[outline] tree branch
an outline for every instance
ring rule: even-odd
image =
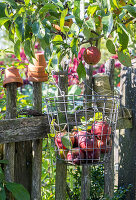
[[[104,34],[100,35],[96,33],[96,32],[92,30],[91,32],[96,34],[99,35],[98,37],[90,38],[87,40],[80,43],[80,45],[83,44],[87,43],[91,43],[93,41],[97,41],[103,37],[104,37]],[[129,22],[134,20],[136,18],[131,17],[123,23],[125,25],[129,23]],[[111,32],[111,33],[115,31],[116,29],[117,31],[117,25],[115,28],[114,26]],[[83,38],[82,36],[81,38]]]

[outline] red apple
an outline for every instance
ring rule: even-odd
[[[106,144],[106,142],[99,140],[97,141],[98,147],[99,148],[101,153],[106,153],[111,152],[112,146],[111,144]]]
[[[74,148],[70,150],[69,151],[67,155],[67,159],[68,161],[73,163],[79,165],[84,158],[85,156],[83,151],[79,148]]]
[[[95,149],[92,151],[86,151],[85,154],[86,162],[89,163],[95,163],[99,161],[100,159],[100,149],[98,148],[96,149]]]
[[[95,47],[91,46],[93,47],[88,47],[84,52],[83,56],[84,60],[87,64],[95,65],[96,64],[100,61],[101,58],[101,54],[100,50],[96,47]]]
[[[97,138],[89,133],[90,132],[83,131],[79,131],[78,134],[78,140],[80,147],[81,148],[86,151],[92,151],[97,148]]]
[[[111,133],[111,128],[107,122],[105,121],[97,121],[99,122],[95,122],[92,126],[91,133],[95,135],[95,137],[96,135],[98,139],[102,140],[106,140],[106,138],[108,142],[110,138],[109,136]]]

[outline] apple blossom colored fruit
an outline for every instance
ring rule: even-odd
[[[98,139],[102,140],[106,140],[107,138],[108,142],[110,137],[109,136],[111,133],[111,128],[107,122],[105,121],[99,121],[94,123],[93,124],[91,129],[91,133],[95,135],[95,137],[96,135]]]
[[[78,143],[78,131],[74,131],[73,133],[75,140],[73,145],[74,147],[78,147],[79,146]]]
[[[55,142],[56,146],[60,149],[65,149],[67,148],[63,145],[62,141],[62,137],[66,134],[68,133],[66,132],[61,132],[60,134],[59,132],[55,138]],[[73,133],[69,133],[69,139],[70,139],[72,143],[72,147],[75,141],[75,139]]]
[[[95,47],[91,46],[93,47],[88,47],[84,52],[83,56],[84,60],[87,64],[95,65],[96,64],[100,61],[101,58],[101,54],[100,50],[96,47]]]
[[[112,146],[111,144],[106,144],[106,142],[99,140],[97,141],[98,145],[98,149],[99,148],[101,153],[106,153],[111,152]]]
[[[67,155],[67,159],[68,161],[73,163],[79,165],[84,158],[85,156],[83,151],[79,148],[74,148],[70,150]]]
[[[96,149],[95,149],[92,151],[86,151],[85,154],[85,158],[87,163],[95,163],[99,161],[100,159],[100,149],[98,148]]]
[[[90,132],[83,131],[79,131],[78,134],[78,141],[81,149],[85,151],[92,151],[97,148],[97,138],[89,133]]]

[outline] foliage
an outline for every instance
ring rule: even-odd
[[[50,138],[47,138],[49,139],[44,139],[43,143],[42,164],[42,173],[41,177],[42,185],[42,199],[45,200],[50,200],[55,199],[55,167],[55,161],[56,161],[55,157],[54,144],[52,140],[54,139]]]
[[[30,200],[30,196],[28,192],[24,187],[23,185],[11,182],[7,182],[5,179],[5,176],[1,166],[0,167],[0,199],[2,200],[6,200],[6,190],[10,191],[12,193],[13,197],[15,197],[16,200]],[[8,164],[8,161],[6,160],[0,160],[0,164]]]
[[[101,38],[105,38],[107,49],[113,54],[118,53],[119,61],[127,66],[131,66],[131,56],[135,55],[135,36],[134,34],[135,30],[136,2],[135,0],[119,1],[112,1],[90,0],[81,4],[81,0],[66,1],[60,0],[44,1],[40,0],[36,1],[22,1],[24,0],[16,1],[8,1],[2,0],[0,4],[1,11],[0,20],[0,25],[5,27],[9,35],[9,39],[13,42],[15,55],[20,61],[20,47],[24,47],[24,51],[31,63],[34,56],[34,44],[38,41],[45,52],[46,60],[48,60],[48,67],[50,66],[54,67],[54,64],[57,64],[58,69],[62,69],[61,61],[64,57],[67,59],[77,57],[80,48],[83,44],[100,46]],[[134,50],[131,53],[129,47]],[[72,23],[70,24],[68,20],[72,20]]]
[[[131,58],[136,55],[135,49],[136,45],[136,38],[135,34],[136,26],[135,20],[136,14],[136,0],[130,0],[113,1],[91,0],[80,6],[81,0],[69,0],[65,1],[61,0],[31,0],[33,1],[27,0],[2,0],[0,4],[0,27],[4,26],[8,34],[9,39],[13,45],[14,53],[5,49],[0,52],[6,56],[5,63],[1,63],[0,96],[0,107],[1,111],[0,119],[4,118],[6,109],[5,104],[6,93],[2,86],[3,72],[6,67],[14,65],[18,68],[22,70],[21,76],[25,79],[24,84],[20,91],[18,91],[18,105],[23,108],[31,107],[32,92],[31,83],[27,82],[26,86],[27,74],[24,78],[24,73],[27,68],[28,62],[32,62],[32,57],[34,57],[35,47],[38,43],[45,52],[46,61],[48,62],[48,72],[50,73],[52,68],[56,70],[65,70],[62,60],[69,61],[68,72],[73,75],[69,75],[69,93],[73,90],[73,82],[79,85],[78,77],[83,80],[85,77],[85,72],[82,57],[78,54],[80,49],[91,45],[95,45],[102,49],[103,45],[102,41],[105,40],[107,50],[112,54],[118,54],[119,61],[124,65],[131,66]],[[42,198],[48,200],[55,199],[54,195],[55,191],[55,156],[52,138],[44,139],[43,146],[42,184]],[[91,174],[91,199],[98,199],[103,198],[103,187],[104,183],[103,170],[103,166],[98,166],[96,167],[91,167],[90,176]],[[80,196],[81,180],[81,167],[69,167],[68,172],[68,178],[67,183],[70,188],[72,198],[78,200]],[[13,189],[17,188],[19,192],[24,190],[22,187],[13,183],[6,183],[3,177],[4,175],[1,169],[1,188],[0,195],[5,195],[4,186],[12,192],[17,199],[20,194]],[[123,199],[126,193],[129,190],[129,186],[127,189],[121,188],[115,191],[113,199]],[[118,67],[116,64],[115,77],[115,81],[116,85],[119,84],[120,62]],[[104,72],[104,63],[103,65],[94,67],[94,74],[100,72]],[[52,84],[50,88],[48,95],[53,96],[57,91]],[[21,54],[23,46],[25,55],[24,60],[23,61]],[[44,96],[47,96],[46,87],[44,84],[43,89]],[[66,23],[70,19],[72,19],[72,25]],[[81,91],[79,87],[74,90],[75,91]]]

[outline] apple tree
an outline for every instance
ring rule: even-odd
[[[57,63],[58,68],[61,68],[60,63],[64,57],[69,58],[77,57],[79,49],[85,44],[87,46],[96,46],[100,49],[102,48],[101,41],[103,37],[106,42],[106,46],[109,52],[113,54],[118,54],[118,58],[121,63],[126,66],[131,66],[131,59],[136,53],[135,51],[136,41],[135,33],[136,29],[136,0],[119,0],[121,1],[113,0],[88,0],[84,1],[80,0],[39,0],[2,0],[0,4],[0,27],[4,26],[10,39],[13,43],[14,47],[14,52],[17,58],[20,59],[20,47],[24,47],[24,51],[31,63],[34,56],[34,44],[38,41],[45,52],[46,59],[48,60],[48,66],[53,66],[54,63]],[[80,61],[78,69],[79,76],[81,76],[83,70],[84,72],[82,61]]]

